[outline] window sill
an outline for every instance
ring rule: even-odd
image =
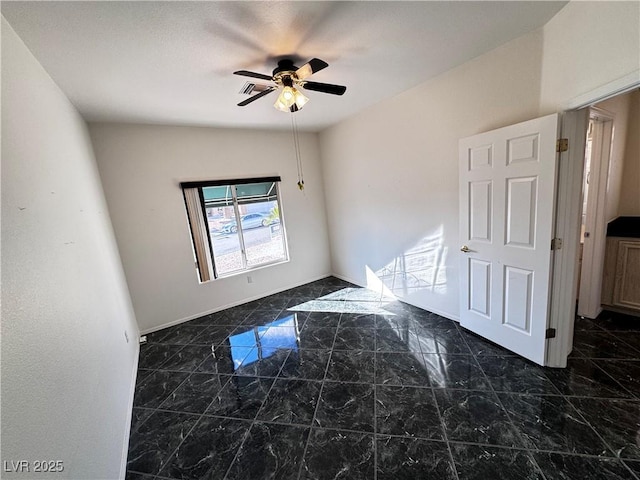
[[[278,260],[273,262],[262,264],[252,267],[248,267],[245,269],[231,272],[227,274],[221,275],[215,278],[205,282],[200,282],[200,284],[206,284],[214,282],[218,280],[222,280],[243,275],[259,270],[279,265],[285,264],[290,262],[289,258],[282,260]]]

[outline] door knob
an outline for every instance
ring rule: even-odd
[[[468,253],[470,250],[468,246],[466,245],[464,245],[459,249],[463,252]]]

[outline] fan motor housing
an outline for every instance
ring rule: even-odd
[[[284,72],[290,72],[292,73],[299,69],[295,66],[292,60],[288,59],[283,59],[278,62],[278,67],[277,67],[273,70],[273,74],[274,78],[277,74]]]

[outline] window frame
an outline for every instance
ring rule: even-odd
[[[200,283],[204,283],[241,274],[254,270],[288,262],[290,258],[284,220],[280,188],[281,177],[277,176],[257,177],[242,179],[235,179],[181,182],[180,186],[183,194],[189,227],[196,267]],[[236,188],[239,185],[259,183],[267,183],[273,181],[275,188],[275,199],[279,214],[279,225],[282,232],[283,257],[275,260],[250,266],[248,262],[242,222]],[[231,191],[231,205],[234,211],[242,264],[242,268],[223,274],[218,272],[210,229],[207,221],[206,204],[203,187],[229,186]],[[191,215],[195,213],[191,211],[185,194],[185,189],[197,189],[199,201],[200,213],[206,225],[206,239],[210,257],[204,258],[199,258],[196,247],[196,231],[192,224]],[[200,264],[205,264],[210,270],[204,276]]]

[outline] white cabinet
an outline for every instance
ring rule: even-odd
[[[605,265],[603,284],[602,303],[607,308],[637,315],[640,310],[640,238],[614,237],[608,237],[606,246]]]

